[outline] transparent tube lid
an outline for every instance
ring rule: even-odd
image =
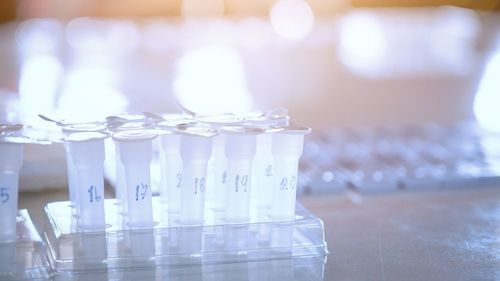
[[[245,121],[245,117],[232,114],[216,114],[218,115],[213,115],[205,116],[197,118],[197,121],[203,124],[206,124],[211,126],[215,128],[219,128],[223,126],[227,126],[240,124],[244,122]]]
[[[111,131],[115,132],[119,131],[132,130],[148,128],[153,128],[155,124],[152,120],[143,115],[133,114],[124,114],[122,115],[115,115],[106,117],[107,124],[107,128]]]
[[[16,133],[22,130],[24,126],[21,124],[0,124],[0,136],[8,136]]]
[[[311,128],[297,125],[293,124],[289,124],[291,125],[282,126],[278,126],[271,129],[275,129],[279,130],[280,133],[289,134],[294,134],[305,135],[310,133],[311,132]]]
[[[109,137],[109,134],[105,132],[78,132],[67,135],[64,139],[65,141],[74,142],[82,142],[94,140],[100,140]]]
[[[196,121],[192,118],[188,116],[182,115],[171,115],[173,116],[168,116],[164,119],[156,124],[156,128],[160,130],[162,134],[172,134],[175,129],[179,126],[184,127],[191,127],[196,125]]]
[[[147,129],[137,129],[135,130],[130,130],[117,132],[113,134],[112,138],[117,141],[122,142],[138,142],[153,139],[157,137],[158,133],[153,130]]]
[[[266,127],[271,126],[288,126],[290,118],[288,114],[288,110],[285,108],[276,108],[269,111],[262,116],[250,117],[246,117],[245,123]]]
[[[261,128],[253,126],[225,126],[220,129],[221,133],[229,134],[234,135],[256,135],[261,134],[265,132],[265,130]]]
[[[185,125],[187,126],[182,125],[181,126],[177,126],[175,130],[173,131],[177,134],[187,136],[209,137],[213,137],[221,133],[220,132],[220,131],[216,129],[208,127],[202,126],[196,126],[198,125],[193,126]]]
[[[155,124],[146,122],[138,121],[132,121],[130,122],[125,123],[110,125],[108,125],[108,129],[113,132],[127,131],[134,130],[150,129],[154,128]]]
[[[28,133],[24,130],[26,126],[19,124],[0,124],[0,143],[28,144],[49,144],[53,143],[49,140],[44,139],[40,139]]]
[[[106,130],[107,129],[105,124],[94,122],[90,123],[69,124],[61,127],[62,132],[66,134],[69,134],[77,132],[102,132]]]

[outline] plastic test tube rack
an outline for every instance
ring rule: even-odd
[[[151,159],[151,140],[157,136],[153,131],[135,130],[115,133],[113,138],[118,144],[122,163],[127,170],[125,178],[129,208],[134,204],[134,214],[122,212],[118,199],[104,199],[104,228],[91,230],[82,226],[76,217],[71,215],[71,205],[66,202],[50,202],[45,208],[46,217],[44,233],[49,246],[49,257],[56,272],[69,272],[115,270],[133,268],[168,267],[176,265],[210,264],[243,261],[255,261],[312,257],[324,257],[328,252],[324,236],[323,222],[295,201],[297,166],[302,150],[303,135],[310,131],[306,128],[282,125],[269,130],[254,126],[256,122],[246,120],[230,127],[217,127],[205,125],[182,124],[165,132],[165,126],[157,126],[158,134],[174,135],[180,137],[173,142],[164,141],[165,151],[172,145],[179,153],[175,155],[182,160],[182,175],[179,187],[181,192],[175,196],[181,203],[169,209],[169,194],[151,197],[151,193],[143,192],[142,185],[148,184],[149,166]],[[265,132],[269,133],[277,144],[267,148],[279,162],[275,163],[277,176],[270,187],[271,205],[263,209],[261,205],[251,203],[252,160],[259,149],[256,138]],[[217,193],[212,194],[212,198],[205,197],[209,159],[213,158],[212,140],[222,132],[226,137],[224,155],[216,155],[228,161],[226,186],[231,193],[226,194],[225,209],[218,208]],[[98,255],[94,253],[97,248],[101,249]],[[287,182],[283,184],[283,178],[288,178]],[[272,207],[279,204],[279,210]],[[245,148],[238,149],[239,144]]]

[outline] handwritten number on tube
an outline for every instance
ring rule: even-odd
[[[247,192],[248,180],[248,175],[242,175],[244,176],[236,175],[235,178],[235,192],[239,192],[240,188],[240,186],[243,187],[243,192]]]
[[[202,193],[206,192],[205,191],[206,182],[204,177],[198,178],[200,177],[196,177],[195,180],[194,194]]]
[[[9,189],[5,187],[1,187],[0,190],[0,199],[2,204],[8,202],[10,198],[10,196],[8,192]]]
[[[92,204],[95,200],[95,202],[99,202],[102,198],[98,193],[97,188],[93,185],[92,184],[88,190],[90,203],[91,202]]]
[[[280,190],[294,190],[296,187],[296,178],[295,176],[291,176],[290,178],[286,177],[283,177],[280,183]]]
[[[142,200],[146,197],[148,189],[148,185],[146,184],[141,183],[141,184],[136,186],[136,201]]]

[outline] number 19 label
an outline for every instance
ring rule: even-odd
[[[236,175],[235,178],[235,192],[239,192],[241,188],[243,188],[243,192],[247,192],[248,179],[248,175],[244,175],[240,176],[241,175]]]

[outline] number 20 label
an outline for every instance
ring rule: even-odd
[[[293,176],[289,178],[287,177],[283,177],[280,183],[280,190],[294,190],[296,187],[296,178],[297,177]]]

